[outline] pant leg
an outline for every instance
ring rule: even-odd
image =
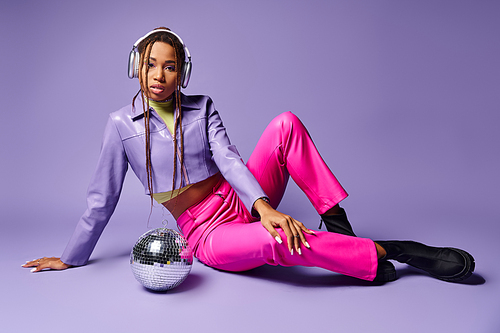
[[[247,209],[239,209],[242,205],[234,190],[230,189],[220,197],[215,195],[209,206],[195,208],[203,214],[212,209],[219,212],[224,208],[224,215],[219,219],[216,214],[207,224],[215,227],[206,230],[196,248],[195,254],[197,258],[207,265],[218,269],[230,271],[245,271],[266,264],[288,266],[314,266],[362,279],[371,280],[375,277],[377,268],[377,256],[374,242],[368,239],[352,237],[339,234],[318,231],[315,235],[305,234],[306,239],[310,245],[310,249],[303,247],[301,256],[296,252],[292,255],[288,250],[286,243],[279,244],[259,222],[248,223]],[[287,238],[281,229],[277,229],[283,239]]]
[[[346,198],[347,194],[321,157],[307,130],[298,117],[290,112],[285,112],[273,119],[265,130],[246,165],[254,175],[268,196],[271,204],[274,208],[278,206],[283,196],[288,180],[290,176],[307,196],[320,215]]]
[[[260,223],[229,223],[220,226],[216,233],[212,233],[209,237],[211,244],[217,244],[217,254],[218,262],[213,262],[212,267],[230,271],[242,271],[258,267],[264,264],[287,266],[294,266],[298,265],[312,267],[320,267],[328,270],[366,280],[373,280],[376,275],[377,259],[374,243],[370,240],[325,232],[319,232],[315,235],[306,235],[306,239],[311,246],[310,250],[302,246],[301,255],[295,252],[292,256],[285,245],[277,243]],[[282,229],[277,229],[283,239],[285,235]]]
[[[286,243],[279,244],[259,222],[250,222],[252,217],[229,184],[224,180],[213,190],[215,191],[201,202],[189,208],[181,215],[177,221],[198,259],[209,266],[222,270],[235,271],[242,271],[254,268],[265,264],[289,266],[301,265],[321,267],[332,271],[362,279],[371,280],[375,277],[377,268],[377,257],[375,245],[372,240],[319,231],[314,235],[304,234],[312,249],[302,248],[302,256],[295,252],[292,256],[288,249]],[[283,239],[287,238],[281,229],[277,229]]]

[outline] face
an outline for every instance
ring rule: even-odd
[[[146,64],[150,68],[147,74],[148,80],[148,84],[146,93],[147,97],[155,101],[163,101],[169,99],[176,89],[177,71],[175,60],[175,52],[172,46],[163,42],[155,42],[152,47],[149,59]],[[146,74],[145,68],[141,76],[141,80],[143,80]],[[143,82],[143,87],[145,84],[145,79]]]

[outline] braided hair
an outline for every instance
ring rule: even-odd
[[[172,191],[175,189],[175,184],[178,159],[182,171],[184,163],[182,119],[181,104],[181,76],[185,59],[185,53],[183,44],[174,35],[164,31],[160,31],[150,35],[138,44],[138,51],[140,55],[139,79],[141,87],[140,91],[133,97],[132,105],[134,106],[136,98],[140,93],[142,100],[142,104],[144,115],[145,132],[146,168],[148,183],[148,188],[151,200],[151,208],[153,205],[153,174],[151,159],[151,146],[150,121],[150,111],[149,100],[146,95],[148,88],[148,76],[149,66],[147,66],[153,44],[157,42],[162,42],[168,44],[173,47],[175,53],[176,73],[177,71],[176,89],[174,93],[176,115],[174,121],[174,127],[172,135],[174,148],[173,161],[173,168]],[[164,27],[159,27],[154,30],[160,29],[171,30]],[[179,128],[179,135],[177,139],[177,128]]]

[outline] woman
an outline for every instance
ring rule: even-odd
[[[440,279],[453,282],[463,280],[471,275],[474,269],[474,258],[463,250],[448,248],[436,248],[413,242],[390,241],[378,242],[355,237],[344,211],[338,204],[347,194],[322,159],[300,120],[290,112],[279,115],[267,127],[248,162],[244,164],[236,149],[230,142],[218,113],[208,96],[184,96],[180,90],[188,85],[191,68],[191,56],[180,37],[166,28],[158,28],[145,35],[134,44],[129,63],[129,77],[138,77],[141,88],[131,104],[111,114],[106,127],[99,162],[88,191],[88,208],[80,220],[61,258],[43,258],[27,262],[23,267],[33,267],[33,273],[46,268],[61,269],[86,264],[94,247],[116,206],[129,164],[145,187],[146,193],[163,205],[171,212],[193,249],[195,256],[205,264],[222,270],[237,271],[247,270],[265,264],[289,266],[298,265],[322,267],[333,271],[367,280],[391,281],[396,278],[394,266],[385,259],[394,259],[422,269]],[[314,232],[295,219],[276,210],[290,176],[305,193],[331,232]]]

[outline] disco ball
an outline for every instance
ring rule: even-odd
[[[149,231],[142,235],[133,247],[130,258],[130,262],[133,273],[136,279],[146,288],[157,291],[162,291],[174,288],[184,281],[192,268],[193,260],[193,256],[192,251],[187,241],[182,234],[174,230],[165,228],[159,228]]]

